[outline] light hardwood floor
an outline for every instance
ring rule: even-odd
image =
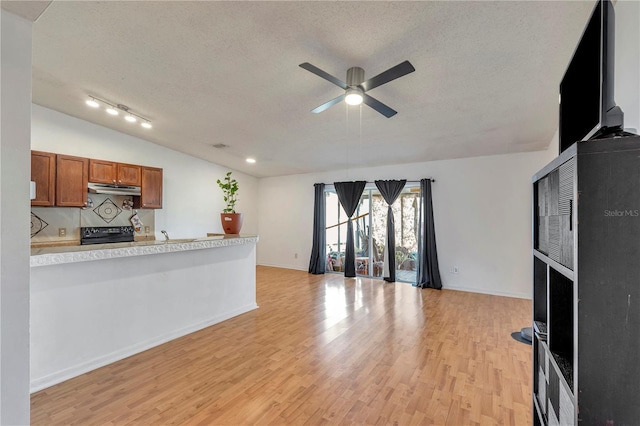
[[[391,284],[371,279],[346,279],[339,275],[312,276],[304,272],[258,266],[257,292],[259,309],[70,380],[32,395],[32,425],[121,425],[182,424],[205,425],[262,424],[338,424],[531,425],[531,347],[511,339],[510,333],[530,323],[531,303],[525,300],[454,291],[421,290],[404,283]]]

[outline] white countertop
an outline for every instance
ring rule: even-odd
[[[187,239],[179,239],[144,241],[121,243],[35,248],[31,249],[30,267],[34,267],[114,258],[144,255],[176,252],[229,246],[254,243],[258,242],[258,236],[252,235],[229,235]]]

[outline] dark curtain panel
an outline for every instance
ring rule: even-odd
[[[395,252],[395,224],[393,212],[391,205],[394,203],[406,184],[406,180],[376,180],[375,184],[384,199],[388,203],[387,222],[387,226],[386,255],[388,262],[388,276],[383,277],[384,280],[390,282],[395,282],[396,271]]]
[[[417,287],[427,288],[442,289],[442,284],[438,264],[432,202],[431,179],[422,179],[420,182],[421,193],[420,206],[420,231],[418,235]]]
[[[348,218],[347,236],[345,256],[344,273],[344,277],[356,277],[355,258],[355,253],[353,229],[353,225],[351,219],[356,209],[363,191],[366,185],[366,181],[355,181],[353,182],[335,182],[334,184],[339,201],[346,213]]]
[[[309,267],[309,273],[316,274],[325,274],[326,250],[326,235],[325,230],[326,224],[325,203],[326,205],[325,191],[325,183],[318,183],[314,185],[315,190],[314,213],[313,238],[313,243]]]

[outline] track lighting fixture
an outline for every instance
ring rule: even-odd
[[[98,108],[100,105],[94,98],[90,97],[90,99],[86,101],[86,104],[91,107],[94,108]]]
[[[103,104],[107,113],[114,116],[118,116],[122,112],[126,121],[134,123],[140,120],[142,128],[151,129],[152,127],[150,120],[138,114],[134,113],[125,105],[112,103],[102,99],[90,95],[89,98],[85,103],[92,108],[98,108]]]

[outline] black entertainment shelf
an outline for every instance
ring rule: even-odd
[[[541,260],[546,263],[569,279],[573,281],[574,273],[572,270],[550,258],[543,253],[534,248],[533,252],[534,256],[535,256]]]
[[[556,366],[561,373],[563,378],[566,382],[569,389],[573,389],[573,361],[564,356],[551,351],[552,357],[551,359],[555,362]]]
[[[637,349],[640,345],[640,310],[633,308],[629,301],[640,300],[640,263],[637,258],[640,251],[640,160],[640,136],[591,140],[574,144],[533,177],[533,325],[533,396],[534,424],[547,425],[638,424],[640,409],[637,399],[640,394],[640,365],[637,361]]]
[[[541,321],[534,321],[534,329],[537,334],[546,338],[547,334],[547,324]]]

